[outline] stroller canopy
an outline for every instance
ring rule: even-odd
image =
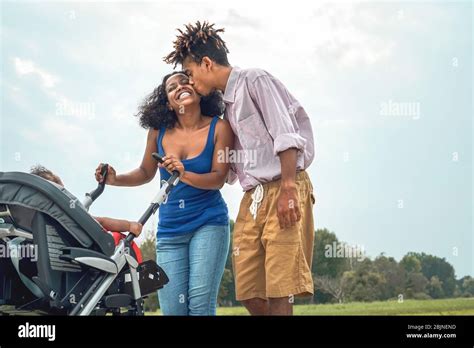
[[[54,219],[80,243],[83,247],[90,248],[95,242],[106,255],[111,256],[114,250],[114,241],[112,236],[104,231],[100,225],[85,209],[79,200],[66,189],[35,175],[19,172],[0,172],[0,204],[12,205],[27,208],[22,211],[41,211]],[[14,219],[22,219],[21,213],[17,213]]]

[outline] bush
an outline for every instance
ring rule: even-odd
[[[140,244],[140,249],[142,253],[143,261],[152,260],[156,260],[156,239],[154,233],[147,233],[147,238]],[[144,299],[144,310],[152,312],[156,311],[159,307],[157,292],[151,294]]]
[[[413,294],[412,298],[416,300],[429,300],[433,298],[427,294],[423,292],[418,292]]]
[[[148,312],[156,312],[159,308],[159,306],[157,292],[151,294],[144,299],[144,304],[143,306],[145,311]]]

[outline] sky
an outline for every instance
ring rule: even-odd
[[[313,183],[316,199],[314,214],[316,229],[327,228],[341,240],[363,249],[370,258],[383,253],[399,260],[409,251],[424,252],[446,258],[455,268],[457,277],[474,274],[473,204],[472,83],[472,2],[454,2],[367,1],[361,2],[274,1],[173,1],[149,2],[1,1],[1,52],[0,171],[28,171],[32,165],[40,163],[58,174],[70,191],[80,198],[95,187],[94,170],[100,162],[111,163],[119,174],[137,168],[143,155],[146,135],[134,116],[140,103],[172,68],[161,59],[171,51],[176,29],[196,20],[207,20],[226,30],[223,36],[230,51],[230,64],[243,68],[258,67],[266,70],[282,81],[303,106],[310,117],[315,137],[316,157],[308,171]],[[151,183],[135,188],[109,187],[90,209],[93,215],[138,219],[158,190],[158,175]],[[236,218],[243,191],[237,183],[221,189],[232,219]],[[145,227],[145,236],[156,231],[155,217]]]

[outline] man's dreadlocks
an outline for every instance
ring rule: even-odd
[[[202,62],[203,57],[207,56],[218,64],[225,66],[229,66],[227,55],[229,52],[224,41],[220,37],[219,33],[225,32],[223,28],[219,29],[215,29],[213,24],[209,24],[206,20],[202,24],[199,20],[195,25],[189,24],[185,26],[185,32],[178,28],[179,34],[173,43],[174,51],[164,57],[164,61],[169,64],[174,64],[174,67],[183,62],[188,56],[195,62],[199,64]]]

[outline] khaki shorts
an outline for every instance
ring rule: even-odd
[[[232,257],[236,288],[236,299],[240,301],[253,298],[278,298],[292,296],[311,296],[314,292],[311,269],[314,239],[313,207],[314,203],[313,187],[306,171],[297,172],[296,181],[301,214],[301,219],[292,227],[281,230],[277,215],[277,201],[280,191],[280,179],[263,185],[263,198],[257,210],[256,220],[252,215],[249,208],[252,202],[252,194],[255,188],[246,192],[241,202],[239,213],[234,227]]]

